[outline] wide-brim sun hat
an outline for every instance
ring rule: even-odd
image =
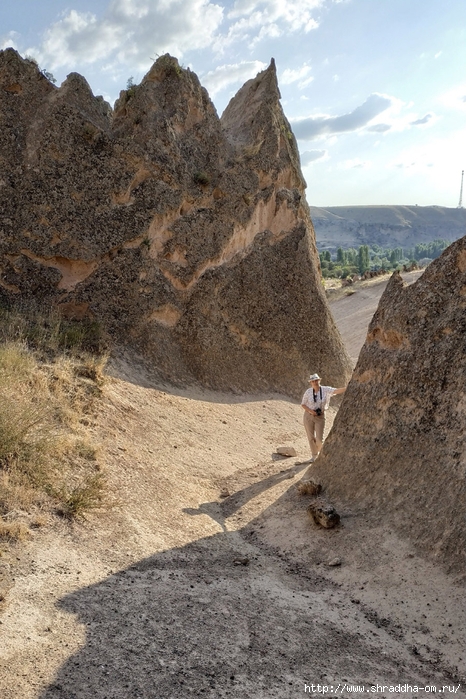
[[[320,380],[321,380],[321,378],[316,372],[309,377],[309,381]]]

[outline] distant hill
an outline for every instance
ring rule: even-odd
[[[315,230],[318,250],[355,247],[364,244],[376,244],[386,247],[412,247],[419,243],[429,242],[436,239],[446,239],[452,242],[466,234],[466,209],[450,208],[435,206],[360,206],[320,208],[311,206],[310,211]]]

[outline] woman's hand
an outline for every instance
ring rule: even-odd
[[[301,406],[305,411],[314,416],[317,416],[317,413],[313,410],[307,407],[306,405],[302,404],[302,406]]]

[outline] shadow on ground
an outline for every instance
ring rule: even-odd
[[[227,518],[248,500],[288,475],[284,472],[239,491],[222,502],[204,504],[188,514],[208,514],[221,524],[224,532],[146,558],[98,583],[66,596],[58,603],[61,609],[76,617],[86,628],[86,644],[61,667],[54,682],[42,692],[39,699],[171,699],[190,696],[216,698],[229,697],[290,699],[302,696],[307,685],[320,683],[329,686],[342,681],[370,685],[381,681],[395,683],[403,676],[420,681],[426,669],[383,629],[385,641],[383,645],[360,606],[349,604],[350,613],[342,613],[344,595],[335,584],[311,567],[300,564],[283,550],[272,549],[259,534],[264,514],[237,531],[227,531]],[[286,507],[292,497],[290,488],[269,510]]]

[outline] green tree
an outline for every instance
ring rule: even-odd
[[[358,252],[358,251],[352,248],[351,248],[346,251],[347,258],[347,262],[349,265],[353,265],[353,266],[357,264]]]
[[[363,245],[359,247],[358,256],[358,265],[359,273],[362,274],[369,269],[370,265],[369,256],[369,249],[367,245]]]

